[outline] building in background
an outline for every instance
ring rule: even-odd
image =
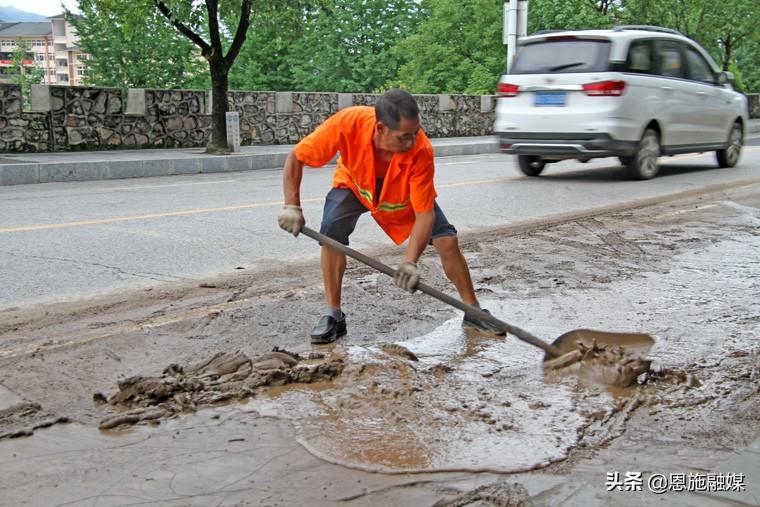
[[[12,55],[20,40],[25,40],[30,48],[29,58],[24,60],[24,65],[33,65],[44,70],[44,84],[81,85],[86,71],[86,63],[87,55],[81,52],[77,44],[77,33],[73,26],[65,20],[64,15],[49,17],[50,22],[18,22],[6,23],[0,22],[0,82],[7,82],[11,79],[7,75],[8,70],[11,66]]]

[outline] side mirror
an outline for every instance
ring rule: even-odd
[[[718,74],[718,83],[721,85],[729,84],[733,82],[734,78],[734,77],[733,73],[727,71],[723,71]]]

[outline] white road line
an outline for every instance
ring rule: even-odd
[[[114,187],[105,189],[110,191],[148,189],[172,187],[191,186],[201,185],[222,184],[237,183],[239,180],[232,179],[230,180],[219,180],[199,182],[176,183],[145,185],[125,187]]]

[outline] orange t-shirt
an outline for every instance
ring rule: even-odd
[[[409,237],[415,220],[415,213],[433,211],[436,194],[434,183],[434,158],[432,144],[420,128],[412,149],[404,153],[394,153],[385,174],[380,195],[375,195],[376,175],[373,138],[376,124],[374,108],[365,106],[356,106],[344,109],[332,116],[296,145],[295,157],[304,164],[313,167],[320,167],[326,164],[340,151],[339,157],[333,179],[333,188],[349,188],[370,212],[375,220],[396,244],[401,244]]]

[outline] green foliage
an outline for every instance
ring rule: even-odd
[[[503,2],[499,0],[422,0],[421,5],[424,18],[416,32],[399,43],[393,52],[403,62],[396,77],[386,83],[387,87],[402,86],[416,93],[462,93],[471,94],[492,93],[506,61],[506,50],[502,43],[502,16]]]
[[[617,14],[616,5],[607,3],[602,4],[598,2],[587,0],[580,1],[576,0],[530,0],[528,16],[528,34],[541,30],[550,30],[559,29],[566,30],[604,28],[609,28],[615,24],[614,20]],[[602,13],[606,5],[608,14]]]
[[[371,91],[379,88],[396,74],[399,64],[398,57],[391,51],[397,42],[415,31],[418,22],[419,8],[415,0],[326,0],[306,9],[304,13],[303,34],[296,42],[288,57],[297,89],[316,91],[363,92]]]
[[[232,87],[241,89],[365,92],[377,89],[398,72],[398,58],[390,51],[400,39],[412,33],[417,26],[419,8],[415,0],[323,0],[318,2],[303,0],[280,0],[278,5],[259,6],[254,13],[248,38],[231,76]]]
[[[66,11],[66,16],[79,33],[81,50],[90,55],[87,64],[86,83],[99,86],[146,88],[184,88],[206,84],[201,76],[206,72],[205,63],[192,43],[176,32],[168,22],[153,6],[151,0],[138,0],[131,2],[116,0],[79,0],[80,17]]]
[[[294,78],[291,62],[295,57],[292,53],[302,36],[304,28],[304,19],[303,14],[306,2],[291,1],[275,3],[269,1],[252,12],[251,24],[246,41],[230,74],[230,85],[232,89],[245,90],[259,90],[288,91],[300,89]]]
[[[23,39],[19,38],[15,48],[11,56],[11,65],[8,73],[11,83],[20,85],[22,89],[24,108],[28,110],[30,105],[29,98],[31,89],[31,85],[43,83],[45,72],[42,68],[36,67],[33,63],[29,64],[23,63],[32,59],[31,47],[28,42]]]
[[[697,38],[711,28],[711,17],[725,17],[722,11],[727,3],[738,1],[732,0],[728,2],[716,2],[712,0],[629,0],[626,4],[622,14],[625,24],[639,24],[661,26],[675,29],[691,38]],[[705,44],[706,49],[715,44]]]
[[[417,93],[491,94],[506,63],[506,47],[502,44],[503,0],[254,0],[251,21],[245,42],[228,75],[232,89],[355,92],[376,92],[398,85]],[[619,24],[647,24],[675,28],[703,45],[722,68],[734,71],[740,85],[751,91],[760,91],[760,30],[756,30],[760,0],[529,0],[529,33],[549,29],[607,28]],[[82,37],[82,49],[93,56],[88,65],[90,83],[111,86],[207,88],[210,84],[209,69],[198,48],[172,26],[157,10],[152,0],[138,0],[128,3],[117,0],[79,0],[82,17],[72,19]],[[208,42],[210,31],[205,3],[180,0],[164,0],[174,17]],[[241,0],[219,0],[220,47],[227,52],[239,21]]]
[[[738,80],[737,87],[748,93],[760,93],[760,65],[757,63],[760,62],[760,41],[750,41],[738,48],[735,54],[735,61],[729,69],[733,72]]]

